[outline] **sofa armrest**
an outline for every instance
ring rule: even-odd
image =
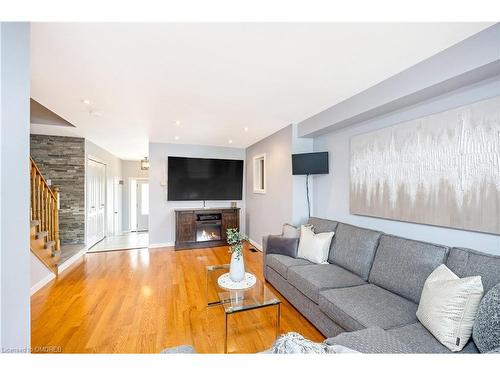
[[[268,252],[267,246],[269,235],[264,235],[262,239],[262,249],[263,263],[262,261],[263,267],[263,275],[266,280],[266,256]],[[282,234],[278,235],[281,236],[281,235]]]
[[[263,258],[262,262],[263,268],[262,268],[264,279],[268,279],[266,277],[266,262],[267,248],[267,244],[269,235],[264,235],[262,239],[262,254]]]

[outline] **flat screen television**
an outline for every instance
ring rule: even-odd
[[[328,152],[316,152],[312,153],[292,154],[292,174],[295,175],[322,174],[328,174],[329,172]]]
[[[212,159],[179,157],[168,157],[168,201],[208,200],[242,200],[243,176],[243,160]]]

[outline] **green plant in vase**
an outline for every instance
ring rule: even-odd
[[[227,242],[229,245],[229,253],[231,253],[230,272],[230,279],[234,282],[238,282],[242,281],[245,277],[245,272],[243,256],[242,250],[243,248],[243,242],[249,238],[240,232],[235,228],[231,228],[227,230]]]
[[[231,254],[234,253],[236,254],[236,258],[239,259],[242,254],[243,245],[243,241],[248,240],[248,237],[244,234],[238,231],[238,229],[234,228],[230,228],[228,229],[227,230],[227,242],[229,245],[229,251]]]

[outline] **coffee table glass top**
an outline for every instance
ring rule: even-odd
[[[206,270],[207,274],[207,307],[213,306],[222,305],[226,314],[279,304],[281,302],[266,285],[257,278],[256,284],[247,289],[235,290],[227,290],[220,287],[217,282],[218,278],[223,274],[229,272],[229,264],[224,265],[208,266]]]

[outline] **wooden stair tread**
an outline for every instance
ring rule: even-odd
[[[53,246],[57,243],[54,241],[46,241],[45,246],[44,244],[45,249],[53,248]]]
[[[36,239],[45,238],[47,238],[45,237],[49,234],[48,233],[47,231],[40,231],[42,232],[37,232],[35,236],[36,236]]]

